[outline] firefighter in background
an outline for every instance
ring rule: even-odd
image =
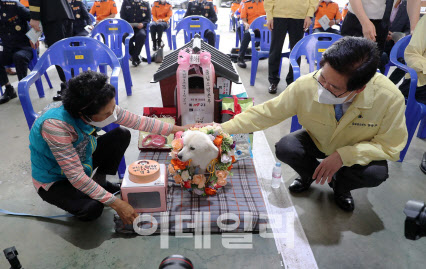
[[[165,0],[158,0],[153,3],[152,10],[152,15],[153,21],[150,25],[150,29],[153,46],[153,50],[156,51],[161,45],[163,32],[167,30],[168,27],[170,27],[170,19],[173,14],[171,4]]]
[[[235,2],[234,0],[231,6],[231,15],[233,30],[235,33],[236,20],[235,15],[234,17],[236,11],[239,9],[241,0],[236,0]]]
[[[98,23],[103,20],[109,18],[114,18],[118,12],[117,9],[116,4],[114,0],[97,0],[99,1],[95,1],[90,11],[90,13],[96,17],[96,23]]]

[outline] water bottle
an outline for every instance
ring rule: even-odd
[[[277,162],[274,167],[272,173],[272,178],[271,187],[274,188],[278,188],[280,187],[281,179],[281,163],[279,162]]]

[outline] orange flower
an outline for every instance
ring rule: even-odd
[[[215,174],[218,178],[219,179],[226,179],[229,173],[228,171],[218,170],[217,171],[216,169]]]
[[[217,191],[215,189],[209,188],[205,188],[205,192],[206,194],[211,196],[216,194]]]
[[[181,184],[182,182],[182,177],[178,174],[177,174],[173,177],[174,179],[177,184]]]
[[[176,139],[174,140],[173,140],[171,144],[174,150],[178,151],[182,149],[183,145],[183,143],[182,139]]]
[[[236,161],[235,156],[233,155],[231,157],[232,159],[232,163],[235,163]]]
[[[201,189],[205,186],[206,178],[203,174],[196,174],[198,175],[194,175],[193,178],[192,182],[193,184],[197,184],[199,186],[197,187]]]
[[[174,175],[176,172],[172,164],[169,164],[168,166],[168,170],[169,174]]]
[[[220,147],[222,143],[223,137],[220,135],[216,137],[213,142],[217,147]]]
[[[230,165],[227,170],[230,171],[233,167],[233,165]]]
[[[171,162],[173,165],[175,170],[182,170],[186,168],[189,164],[189,161],[185,162],[183,162],[177,159],[172,159]]]
[[[225,186],[227,183],[226,178],[219,178],[217,182],[217,184],[221,186]]]

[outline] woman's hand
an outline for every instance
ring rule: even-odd
[[[132,206],[126,202],[120,199],[117,199],[109,206],[114,209],[120,217],[125,225],[128,224],[133,224],[133,222],[139,215],[137,214]]]

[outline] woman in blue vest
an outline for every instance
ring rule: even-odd
[[[87,71],[69,80],[68,85],[63,95],[63,102],[51,103],[35,121],[30,133],[30,144],[33,182],[40,197],[45,201],[73,214],[79,219],[85,221],[93,220],[99,217],[102,213],[104,206],[109,206],[117,212],[125,224],[131,224],[138,215],[128,203],[117,198],[112,194],[120,189],[118,185],[106,181],[106,174],[115,175],[123,155],[129,144],[131,136],[129,130],[119,127],[100,136],[96,133],[112,122],[134,129],[162,135],[183,131],[184,127],[169,124],[150,118],[133,114],[115,104],[115,88],[107,82],[108,78],[105,74]],[[92,173],[97,168],[95,175],[91,178]]]

